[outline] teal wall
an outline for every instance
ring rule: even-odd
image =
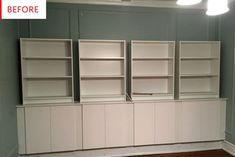
[[[0,157],[17,157],[17,140],[16,117],[16,105],[20,104],[19,87],[19,60],[18,55],[19,57],[18,44],[18,26],[17,21],[9,20],[2,20],[0,23]]]
[[[184,9],[167,9],[155,8],[133,7],[112,6],[90,5],[62,4],[53,4],[48,4],[47,15],[47,20],[26,20],[20,21],[20,29],[21,37],[57,38],[72,38],[74,42],[74,62],[75,84],[75,96],[77,101],[79,99],[78,70],[77,40],[80,38],[87,39],[121,39],[129,41],[132,40],[173,40],[218,40],[218,18],[210,18],[206,16],[204,10]]]
[[[219,37],[222,42],[221,59],[221,96],[227,98],[228,98],[227,105],[227,110],[226,131],[226,139],[234,144],[235,144],[235,61],[235,54],[234,56],[235,48],[235,3],[230,4],[230,12],[222,16],[221,15],[220,24],[220,30]]]

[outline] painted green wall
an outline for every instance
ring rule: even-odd
[[[222,41],[221,60],[221,93],[222,97],[228,98],[227,106],[227,110],[226,131],[226,139],[234,144],[235,144],[235,61],[235,54],[234,56],[235,48],[235,3],[231,3],[233,4],[230,4],[230,12],[222,16],[221,15],[220,24],[220,40]]]
[[[18,55],[19,57],[18,44],[18,26],[17,21],[9,20],[2,20],[0,23],[0,157],[17,157],[17,140],[16,117],[16,105],[20,104],[19,87],[19,62]]]
[[[75,96],[77,101],[79,99],[78,70],[77,40],[80,38],[85,39],[121,39],[129,41],[132,40],[214,40],[218,39],[218,18],[210,18],[206,16],[204,10],[184,9],[169,9],[155,8],[133,7],[114,6],[90,5],[62,4],[53,4],[48,4],[47,15],[47,20],[26,20],[20,21],[20,27],[21,37],[57,38],[72,38],[74,42],[74,62],[75,84]]]

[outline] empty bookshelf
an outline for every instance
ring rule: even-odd
[[[80,82],[80,101],[83,102],[111,101],[126,101],[126,80],[125,82],[126,76],[126,53],[125,55],[126,49],[126,44],[124,40],[84,40],[80,39],[79,42],[79,48]]]
[[[181,41],[179,45],[179,83],[179,99],[190,98],[219,98],[219,85],[220,63],[220,41]]]
[[[23,104],[30,104],[53,103],[59,103],[72,102],[74,101],[73,82],[73,64],[72,55],[73,57],[72,48],[72,40],[68,39],[48,39],[26,38],[21,38],[21,62],[22,78],[22,82]]]
[[[132,100],[148,100],[169,99],[174,99],[174,72],[175,50],[175,41],[139,41],[135,40],[131,42],[131,96]]]

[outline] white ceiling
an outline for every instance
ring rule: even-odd
[[[184,7],[176,5],[176,0],[46,0],[49,2],[67,3],[84,4],[88,4],[105,5],[113,5],[130,6],[136,6],[153,7],[157,7],[174,8],[190,8],[199,9],[206,8],[206,0],[203,0],[203,2],[197,5],[190,6],[188,7]],[[235,0],[229,0],[230,2]]]

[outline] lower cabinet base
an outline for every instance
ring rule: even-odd
[[[152,154],[191,151],[210,149],[217,149],[221,147],[221,142],[211,142],[201,143],[204,141],[224,141],[226,101],[222,100],[185,100],[183,101],[134,103],[94,104],[78,104],[80,105],[71,104],[60,106],[22,106],[17,109],[18,119],[19,154],[33,154],[59,152],[78,150],[84,150],[71,153],[65,153],[65,157],[72,157],[121,156],[125,156],[143,154]],[[52,157],[56,154],[50,154],[48,155],[40,155],[35,157]],[[63,157],[64,153],[60,153],[59,157]]]
[[[215,141],[211,142],[207,142],[191,143],[173,144],[163,145],[143,146],[134,147],[116,148],[99,149],[95,150],[76,151],[72,152],[56,153],[45,154],[35,155],[26,155],[28,156],[20,155],[19,157],[70,157],[122,157],[126,156],[143,155],[157,154],[172,153],[184,152],[201,151],[208,150],[223,149],[224,141]]]

